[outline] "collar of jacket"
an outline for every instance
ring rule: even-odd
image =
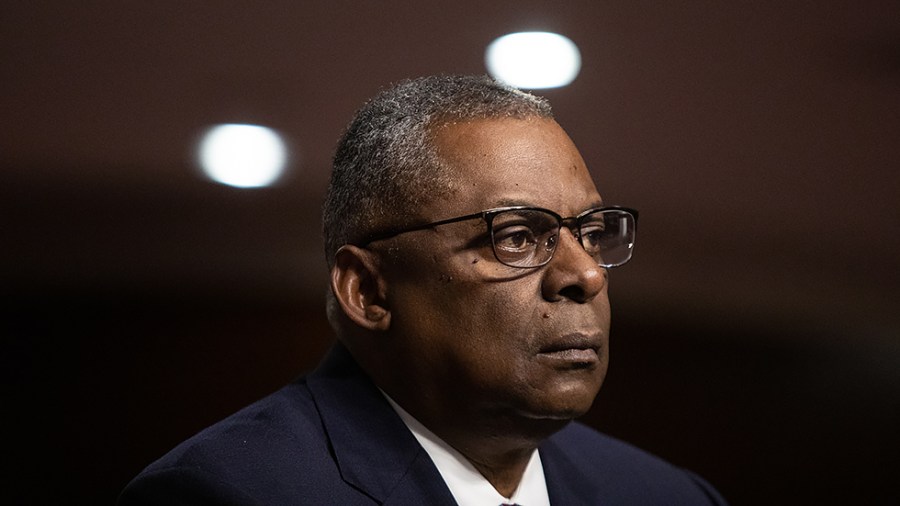
[[[357,364],[343,345],[337,342],[319,366],[306,380],[322,419],[324,427],[343,480],[382,504],[413,504],[456,505],[453,497],[430,458],[377,388]]]

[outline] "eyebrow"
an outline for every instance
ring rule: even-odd
[[[499,199],[494,207],[512,207],[516,206],[535,207],[543,207],[537,205],[533,202],[531,202],[519,199]],[[593,201],[590,205],[582,210],[583,211],[589,209],[599,208],[604,206],[602,199],[598,201]]]

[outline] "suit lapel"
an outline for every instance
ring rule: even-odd
[[[342,477],[348,483],[383,504],[456,504],[432,461],[371,381],[354,361],[347,350],[339,342],[332,349],[317,370],[307,378],[307,383],[318,409]]]
[[[551,436],[539,448],[551,505],[592,505],[602,504],[596,493],[596,485],[579,467],[575,465]]]

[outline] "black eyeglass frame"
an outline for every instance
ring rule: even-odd
[[[573,217],[564,218],[556,212],[544,208],[532,206],[508,206],[489,209],[466,215],[413,226],[392,228],[371,234],[362,241],[354,244],[360,248],[364,248],[373,242],[384,240],[405,233],[433,228],[442,225],[481,218],[486,222],[492,243],[492,251],[497,260],[505,265],[509,265],[499,258],[494,245],[493,230],[493,220],[496,215],[509,211],[521,211],[528,210],[544,212],[556,218],[559,225],[559,230],[564,226],[575,232],[579,231],[581,227],[581,221],[587,216],[606,211],[618,211],[630,214],[633,218],[635,231],[636,231],[639,213],[636,209],[620,206],[605,206],[588,209]],[[511,267],[524,268],[539,268],[550,262],[556,250],[555,246],[552,254],[544,261],[537,265],[531,266],[522,266],[510,265]],[[584,248],[581,233],[576,233],[579,243]],[[614,267],[622,265],[631,259],[629,255],[629,259],[617,264],[604,267]],[[571,226],[566,224],[571,222]]]

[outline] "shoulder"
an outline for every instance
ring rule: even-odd
[[[549,487],[555,479],[562,482],[581,481],[578,485],[566,484],[583,488],[585,494],[595,494],[590,497],[601,498],[605,504],[650,504],[721,505],[726,504],[719,494],[704,480],[691,472],[675,466],[660,458],[613,437],[603,434],[577,422],[569,425],[549,439],[540,449]]]
[[[267,456],[267,460],[278,460],[288,447],[293,451],[300,449],[309,452],[315,450],[318,444],[324,445],[324,433],[313,402],[304,382],[301,380],[284,387],[207,428],[183,442],[161,459],[150,466],[150,469],[189,462],[194,463],[202,462],[208,465],[239,460],[254,459],[254,455]]]
[[[303,380],[291,384],[194,435],[145,469],[125,488],[119,504],[234,504],[279,503],[278,497],[287,497],[301,490],[306,494],[319,490],[329,494],[328,484],[340,482],[338,471],[330,456],[326,435],[314,403]]]

